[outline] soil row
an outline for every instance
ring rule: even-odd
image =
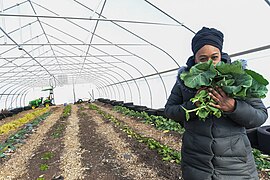
[[[138,133],[148,137],[151,137],[165,145],[167,145],[172,148],[178,151],[182,150],[181,149],[182,139],[182,134],[175,132],[168,132],[164,133],[164,131],[156,129],[155,127],[148,124],[143,123],[142,121],[137,119],[128,117],[111,109],[103,106],[99,104],[96,104],[101,110],[107,113],[112,115],[118,119],[120,121],[126,124],[134,129]]]
[[[180,179],[181,175],[180,165],[163,161],[161,157],[155,150],[151,150],[144,144],[130,137],[118,128],[110,121],[105,119],[95,111],[89,109],[88,104],[82,104],[78,105],[72,105],[71,115],[66,119],[60,118],[63,111],[63,107],[54,109],[53,114],[48,117],[40,125],[31,136],[29,136],[24,145],[20,146],[11,157],[11,158],[0,165],[0,179],[7,180],[11,179],[22,180],[53,180],[60,179],[77,180],[81,179],[90,180],[111,180],[126,179],[124,180],[151,179],[160,180],[167,179]],[[173,141],[176,141],[177,137],[169,135],[157,130],[150,126],[142,123],[134,122],[131,118],[127,125],[132,125],[132,123],[136,123],[136,131],[139,130],[145,134],[149,131],[149,135],[158,140],[169,143]],[[171,138],[170,140],[162,139],[162,135]],[[147,130],[147,126],[151,128]]]
[[[108,129],[113,129],[114,132],[117,133],[119,139],[129,148],[129,151],[123,150],[121,155],[127,158],[136,157],[135,161],[131,164],[138,163],[144,167],[151,169],[151,176],[143,171],[139,173],[139,167],[129,169],[129,173],[134,171],[134,179],[141,179],[145,178],[156,179],[181,179],[181,170],[179,164],[167,162],[162,160],[162,157],[158,154],[156,150],[150,150],[146,144],[138,142],[136,139],[130,137],[125,133],[116,127],[113,123],[106,119],[105,119],[98,114],[97,111],[91,110],[95,115],[95,119],[101,119],[104,121],[99,123],[99,128],[103,124],[107,124],[105,128],[103,133],[108,133]],[[158,136],[155,136],[152,132],[152,138],[157,139]],[[110,143],[114,142],[115,137],[110,139]],[[145,124],[141,123],[142,126],[150,126]],[[114,143],[116,146],[120,144],[119,142]],[[154,129],[152,131],[158,131],[160,130]],[[112,132],[110,132],[109,137],[111,136]],[[146,132],[144,133],[149,135]],[[107,109],[102,109],[105,110]]]
[[[44,121],[42,123],[33,134],[26,139],[25,144],[21,146],[16,150],[14,154],[11,155],[11,158],[6,161],[2,164],[0,166],[0,180],[20,179],[21,175],[26,173],[27,171],[27,164],[29,159],[33,156],[35,151],[40,145],[44,141],[46,132],[52,127],[59,118],[62,112],[62,108],[57,108],[57,107],[52,110],[53,114],[51,115]],[[26,179],[27,178],[23,178],[21,179]]]

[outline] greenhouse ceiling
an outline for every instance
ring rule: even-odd
[[[33,91],[38,91],[51,86],[55,89],[55,97],[59,104],[68,101],[63,99],[66,88],[73,86],[78,91],[77,85],[91,83],[91,89],[81,88],[87,93],[95,92],[95,97],[103,97],[133,102],[151,107],[162,107],[166,100],[175,81],[178,68],[183,65],[191,54],[190,42],[195,32],[204,26],[213,27],[221,30],[225,34],[224,51],[231,55],[232,59],[247,59],[249,67],[261,72],[266,78],[270,79],[269,73],[266,69],[270,53],[270,27],[267,23],[270,16],[270,8],[267,2],[263,0],[253,1],[221,1],[207,0],[203,1],[193,0],[188,1],[128,0],[59,0],[55,1],[49,0],[1,0],[0,27],[0,109],[27,105],[29,100],[36,98]],[[270,100],[265,100],[268,105]]]

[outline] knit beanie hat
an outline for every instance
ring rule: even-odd
[[[192,40],[192,50],[194,55],[196,54],[199,49],[200,49],[205,45],[212,45],[216,47],[222,52],[223,42],[223,33],[218,30],[214,28],[210,28],[204,27],[196,33]]]

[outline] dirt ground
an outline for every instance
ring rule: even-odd
[[[82,179],[87,180],[139,180],[143,179],[160,180],[174,180],[181,179],[181,169],[179,164],[163,161],[161,156],[154,150],[150,150],[146,144],[138,142],[136,139],[130,137],[112,122],[102,116],[97,111],[89,109],[89,104],[84,103],[77,105],[72,105],[71,115],[67,119],[60,118],[64,107],[57,107],[49,117],[40,124],[33,134],[28,137],[24,144],[17,148],[9,159],[4,160],[0,165],[0,180],[78,180]],[[143,136],[150,137],[177,150],[181,150],[181,135],[176,133],[165,133],[151,126],[127,117],[112,111],[111,107],[98,104],[102,110],[118,118],[118,120],[133,128],[136,132],[142,134]],[[266,176],[260,180],[270,179]]]

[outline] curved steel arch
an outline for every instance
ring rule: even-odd
[[[126,73],[132,78],[134,79],[134,77],[127,71],[122,68],[121,68],[110,63],[103,60],[104,59],[98,58],[96,58],[111,65],[114,67],[115,67],[121,70]],[[139,86],[138,86],[136,81],[134,81],[138,91],[139,95],[139,101],[141,105],[140,92]],[[126,80],[123,76],[115,71],[109,70],[117,74],[125,80]],[[76,47],[72,46],[72,47],[81,51],[82,50]],[[63,41],[56,38],[58,40],[59,40],[60,42],[67,43]],[[129,84],[127,83],[128,86],[131,92],[131,90]],[[50,36],[54,38],[56,37],[49,35]],[[129,65],[131,65],[125,62],[123,63],[125,63]],[[121,61],[119,62],[123,62],[124,61]],[[65,48],[64,50],[66,50]]]
[[[120,59],[115,57],[115,56],[109,54],[104,51],[100,50],[99,48],[93,47],[93,48],[98,50],[99,51],[108,55],[109,55],[115,59],[119,60],[121,62],[126,64],[130,66],[136,70],[138,72],[144,77],[143,73],[134,66]],[[143,58],[133,53],[132,53],[125,49],[121,47],[116,45],[119,48],[139,58],[146,62],[148,64],[158,73],[158,72],[154,67],[153,65]],[[149,90],[150,96],[151,108],[152,106],[152,94],[150,86],[146,78],[144,78],[145,81],[147,85]],[[162,82],[165,92],[166,98],[167,96],[167,92],[164,82],[162,78],[159,73],[159,76]],[[112,43],[104,38],[103,38],[100,36],[96,34],[94,34],[94,35],[111,44],[114,44]],[[65,34],[67,35],[73,38],[74,38],[74,37],[66,33]],[[54,27],[53,27],[49,25],[51,27],[57,30],[59,29]],[[59,30],[60,32],[64,33],[63,31]],[[139,97],[141,99],[140,94]],[[74,39],[78,40],[77,38]],[[48,25],[47,22],[46,25]],[[43,21],[42,23],[44,23]],[[141,100],[139,101],[141,102]]]
[[[9,91],[9,93],[10,95],[12,92],[13,91],[17,89],[16,93],[19,91],[21,91],[19,90],[23,91],[24,89],[28,90],[32,88],[33,87],[26,87],[23,89],[22,90],[21,89],[22,85],[20,83],[22,82],[18,82],[18,86],[17,84],[15,87],[14,86],[14,84],[7,88],[4,92],[6,92],[9,88],[13,87],[14,87],[11,91]],[[7,105],[7,101],[9,100],[9,95],[8,96],[6,99],[5,104],[6,109],[7,108],[7,106],[9,109],[10,105],[9,108]],[[12,96],[11,102],[11,106],[12,108],[13,98],[15,96]],[[94,81],[91,82],[95,82],[98,80],[94,78],[93,77]],[[111,94],[112,97],[112,91],[111,93],[110,88],[108,92]],[[29,85],[35,83],[33,82],[29,82]],[[96,83],[93,83],[98,87],[100,86]],[[87,75],[87,78],[89,78],[89,75]]]
[[[19,88],[23,86],[19,84],[21,83],[21,81],[19,82],[15,85],[13,84],[11,84],[10,83],[11,86],[4,90],[3,94],[9,89],[13,87],[16,87],[14,88],[10,91],[9,92],[7,95],[6,99],[5,100],[5,108],[9,108],[7,106],[7,101],[9,97],[10,94],[11,96],[11,92],[17,88]],[[9,85],[9,84],[6,84],[6,85],[2,87],[6,87],[5,86]],[[0,99],[1,101],[2,96],[1,94]]]
[[[106,80],[109,79],[111,82],[116,82],[113,80],[112,80],[110,76],[106,76],[107,78],[107,79],[106,78],[102,78],[102,77],[101,75],[101,79],[103,79],[108,82],[104,84],[111,83],[108,81]],[[119,96],[120,98],[120,92],[118,86],[117,89]],[[105,74],[111,75],[109,74],[105,72]],[[118,79],[114,77],[115,79],[119,81]],[[102,75],[105,76],[104,74]],[[65,59],[64,57],[63,59]],[[98,75],[97,77],[99,77]],[[56,52],[57,52],[57,51],[56,50]],[[68,66],[69,66],[69,65],[68,64]],[[74,68],[74,67],[73,66],[73,68]],[[89,72],[89,74],[90,74],[90,73]],[[113,90],[114,92],[114,89]],[[115,96],[116,98],[116,95]]]
[[[27,90],[22,96],[20,101],[25,103],[24,104],[23,106],[25,107],[26,106],[25,101],[26,96],[28,93],[28,91],[32,88],[27,89]],[[23,100],[22,101],[22,99],[23,99]],[[21,107],[22,107],[22,106],[21,105]]]
[[[27,90],[31,88],[28,87],[23,87],[25,88],[18,89],[14,94],[11,99],[11,104],[10,105],[12,109],[12,105],[15,100],[15,105],[17,109],[18,104],[17,106],[17,99],[18,99],[20,95],[24,95],[22,94],[27,91]],[[17,95],[15,94],[18,93],[16,98],[15,99],[14,101],[13,98],[13,97]],[[21,105],[21,102],[19,107],[23,107]]]
[[[132,75],[125,70],[108,62],[104,61],[103,59],[95,57],[98,59],[111,65],[123,71],[128,74],[131,78],[134,78]],[[51,35],[47,34],[47,35],[52,37],[61,42],[65,43],[67,43]],[[136,82],[137,81],[134,81],[136,85],[138,90],[139,96],[140,98],[140,91],[138,86]],[[82,50],[74,46],[70,45],[72,47],[79,50],[79,51],[83,51]],[[74,37],[68,34],[65,34],[71,37],[76,39],[77,40],[82,41],[78,39],[77,39]],[[61,32],[62,32],[62,31],[54,27],[51,28],[53,28]],[[123,62],[129,65],[130,65],[130,64],[123,61],[119,61],[122,62]],[[119,73],[116,74],[120,75],[125,81],[126,79],[122,77]],[[140,104],[141,104],[141,100],[139,99]],[[112,71],[115,73],[116,73],[116,71]],[[65,49],[64,49],[64,50],[68,51]],[[140,73],[141,75],[143,74],[141,73]],[[91,60],[90,62],[92,62]]]
[[[129,66],[130,66],[136,70],[141,76],[144,76],[142,72],[137,68],[131,64],[126,62],[122,60],[99,49],[100,48],[93,47],[93,48],[106,54],[109,55],[114,58],[123,63],[128,65]],[[75,37],[60,30],[59,29],[52,26],[46,23],[45,24],[58,31],[65,34],[66,35],[67,35],[83,43],[80,39],[78,39]],[[145,81],[147,85],[149,92],[150,96],[151,108],[152,106],[152,94],[150,86],[146,78],[144,78]],[[96,34],[93,34],[96,36],[110,43],[110,44],[114,44],[109,41]],[[141,105],[141,96],[139,91],[139,101]],[[137,83],[138,82],[134,81],[137,87],[138,87]],[[87,30],[85,31],[89,32],[89,30]],[[55,37],[50,35],[50,36],[55,38]],[[115,66],[118,68],[120,67]],[[133,78],[134,80],[134,77],[130,77]],[[44,23],[43,21],[42,23]],[[105,60],[104,62],[106,62]],[[109,62],[108,64],[110,64]],[[61,40],[60,41],[61,43]],[[166,89],[165,90],[166,92]],[[167,97],[167,94],[166,95]]]
[[[124,27],[113,21],[109,21],[112,23],[128,32],[133,35],[147,43],[160,50],[170,57],[179,68],[180,66],[174,58],[167,52],[161,48],[147,40],[143,38],[131,31]],[[76,0],[73,0],[77,3],[89,10],[102,17],[105,19],[107,19],[106,17],[96,12],[87,6]]]
[[[146,78],[144,78],[145,81],[147,85],[149,90],[150,96],[151,108],[152,106],[152,96],[151,89],[148,82]],[[49,26],[67,35],[72,37],[73,38],[77,39],[77,40],[82,41],[78,39],[72,36],[71,35],[64,32],[56,28],[51,26],[50,24]],[[143,74],[136,68],[134,69],[137,71],[143,76]],[[86,29],[81,27],[80,25],[79,27],[87,31],[87,32],[91,32],[90,31]],[[139,101],[141,105],[141,97],[139,94]],[[72,24],[77,24],[75,23],[74,23],[73,22],[69,20],[67,21],[72,22]],[[121,62],[123,62],[129,65],[130,65],[130,64],[123,61]],[[49,11],[57,15],[59,14],[54,13],[55,12]],[[165,87],[165,93],[167,97],[166,89]],[[43,23],[47,25],[49,24],[42,22]],[[97,36],[96,34],[93,35]],[[133,66],[132,66],[133,68],[135,67]],[[46,7],[45,9],[47,10]],[[98,37],[100,37],[99,35]],[[134,82],[136,82],[135,80]],[[137,86],[137,83],[136,84]]]
[[[113,76],[112,75],[105,71],[100,72],[104,74],[97,74],[101,76],[97,76],[97,78],[99,78],[103,79],[102,76],[104,76],[108,78],[110,80],[112,81],[110,82],[116,82],[110,78],[112,77],[116,79],[116,81],[120,82],[119,81],[119,79],[117,77]],[[125,90],[122,84],[121,87],[123,91],[124,95],[124,99],[126,100],[126,95]],[[119,96],[119,100],[121,96],[120,97],[120,92],[118,87],[116,86]],[[83,71],[87,73],[87,71],[84,67]],[[92,75],[90,74],[94,73],[98,73],[96,72],[93,72],[88,74]],[[105,74],[109,75],[107,76],[103,75]],[[91,65],[90,68],[93,68]],[[112,72],[114,72],[113,70]],[[107,86],[107,83],[106,84]]]
[[[13,90],[17,89],[19,89],[14,93],[18,93],[16,92],[20,91],[23,93],[19,93],[17,96],[16,101],[17,99],[19,95],[21,95],[20,102],[20,107],[22,107],[22,99],[25,99],[23,100],[24,104],[25,107],[25,101],[26,103],[25,98],[27,93],[28,94],[27,90],[28,92],[32,87],[25,86],[25,87],[21,89],[21,87],[20,89],[21,85],[18,85],[18,87],[13,89],[12,91],[11,89],[10,94]],[[92,79],[95,81],[91,81],[95,83],[92,83],[98,87],[102,86],[101,87],[103,86],[99,84],[103,84],[102,83],[97,81],[97,83],[95,78],[94,78]],[[14,96],[12,96],[11,103],[12,104],[14,100],[13,99]],[[35,83],[33,82],[32,81],[29,85],[31,86],[31,84]],[[108,92],[112,94],[111,90],[110,92],[109,90]],[[16,102],[16,106],[17,106],[17,102]],[[6,100],[7,102],[7,99]],[[6,106],[7,108],[7,105]],[[12,109],[12,106],[11,107]]]
[[[107,77],[107,78],[113,82],[116,82],[114,81],[109,77],[111,76]],[[120,93],[118,87],[117,88],[119,96],[120,98]],[[108,74],[105,70],[104,73],[109,75],[111,74]],[[118,81],[119,81],[116,77],[112,76]],[[64,53],[59,52],[59,53],[64,54]],[[89,67],[94,68],[92,66]],[[66,59],[64,58],[63,58],[64,60]],[[75,68],[72,66],[71,66],[71,67]],[[126,98],[125,95],[124,98]],[[57,52],[56,49],[55,51]],[[74,59],[73,57],[72,59]],[[96,64],[95,62],[94,64]],[[68,64],[67,66],[69,66]],[[101,77],[102,77],[102,76],[101,75]]]
[[[149,63],[146,59],[147,64],[148,62],[151,67],[152,65],[152,69],[153,67],[159,75],[164,86],[164,84],[163,80],[159,73],[151,63]],[[151,92],[150,86],[149,85],[145,77],[145,81],[146,81],[148,86],[150,90],[149,89],[150,95],[152,97]],[[151,105],[152,103],[152,98],[151,99]],[[136,83],[135,79],[134,82]],[[165,91],[166,96],[167,94]],[[142,72],[141,75],[143,75]],[[166,87],[165,90],[166,91]],[[118,80],[118,82],[119,82],[119,81]],[[128,83],[127,82],[127,84],[128,84]],[[116,86],[117,88],[117,85]],[[131,92],[131,94],[132,94],[132,93]],[[139,96],[140,96],[140,95],[139,94]]]
[[[104,85],[102,84],[103,82],[101,81],[101,82],[99,82],[100,81],[100,79],[98,80],[94,78],[93,78],[93,82],[97,81],[98,83],[100,83],[101,85],[100,86],[97,86],[97,84],[95,84],[97,87],[104,88]],[[106,89],[107,90],[107,92],[105,90],[104,93],[106,94],[107,97],[112,97],[112,94],[111,91],[108,91],[108,89]],[[85,75],[85,78],[89,78],[88,75]],[[108,95],[111,94],[111,96]],[[102,83],[101,82],[102,82]],[[94,84],[94,83],[93,84]],[[98,84],[99,85],[99,84]],[[110,90],[110,89],[109,89]],[[108,93],[108,94],[107,94]]]
[[[22,107],[23,107],[22,103],[22,99],[24,95],[30,88],[25,87],[27,88],[23,89],[25,90],[20,93],[20,98],[18,97],[16,100],[16,105],[17,103],[17,99],[20,99],[19,102],[19,106]]]
[[[116,71],[114,71],[108,68],[104,67],[100,65],[98,64],[100,63],[95,63],[91,61],[90,62],[92,63],[100,66],[110,71],[111,72],[112,72],[118,75],[125,80],[126,80],[123,76]],[[131,100],[132,99],[132,95],[131,90],[129,85],[128,85],[131,96]],[[95,58],[105,62],[103,59],[96,57]],[[95,68],[93,67],[92,66],[87,64],[86,66],[89,66],[91,68]],[[117,79],[114,75],[113,77],[119,82],[118,77]],[[125,95],[125,92],[123,86],[121,85],[122,88]],[[101,71],[108,74],[109,75],[111,75],[106,72],[107,71]],[[60,52],[58,53],[65,54],[61,52]],[[67,51],[66,49],[63,50]],[[107,63],[110,64],[111,66],[111,63]],[[126,97],[126,95],[123,96]],[[80,48],[79,50],[81,51]],[[113,66],[116,67],[118,66]],[[71,51],[70,53],[72,53]],[[75,54],[74,52],[73,54]],[[63,59],[65,59],[64,57]],[[72,59],[74,59],[73,57]]]
[[[114,91],[115,97],[116,97],[116,93]],[[111,96],[112,96],[112,93],[111,93]],[[26,63],[29,61],[25,62]],[[29,60],[30,62],[31,60]],[[113,89],[113,91],[115,90]],[[114,81],[111,81],[114,82]],[[119,92],[119,89],[118,92]],[[117,87],[118,88],[118,87]],[[5,90],[6,91],[6,90]],[[120,93],[119,93],[120,94]],[[120,95],[119,96],[120,96]]]
[[[19,47],[17,48],[21,48],[21,50],[22,50],[35,61],[44,69],[45,69],[46,72],[51,76],[55,78],[46,68],[41,65],[43,64],[39,64],[41,63],[35,59],[30,53],[23,48],[21,47],[20,46],[14,39],[9,36],[9,34],[7,34],[0,26],[0,30],[14,43]]]
[[[112,23],[128,32],[133,35],[147,43],[160,50],[171,58],[175,64],[179,67],[180,67],[180,66],[172,56],[164,50],[156,45],[150,42],[131,31],[115,22],[111,21]],[[159,71],[157,71],[155,67],[149,62],[143,58],[140,57],[136,55],[136,57],[137,57],[141,59],[150,65],[158,75],[161,80],[161,82],[162,82],[165,93],[165,94],[166,100],[168,95],[167,92],[166,87],[163,79],[159,73]],[[82,6],[94,12],[92,9],[84,5],[76,0],[73,0]],[[114,45],[117,47],[121,49],[126,51],[126,49],[121,47],[117,45]],[[100,14],[95,12],[97,14],[102,17],[106,19],[106,17]],[[152,103],[152,98],[151,100],[151,105]],[[131,54],[135,55],[134,53]],[[182,23],[181,25],[183,26]],[[193,30],[192,32],[194,33]],[[97,34],[92,34],[95,35]],[[186,27],[185,25],[184,27]]]
[[[37,75],[37,72],[36,74],[30,71],[27,71],[27,69],[25,69],[19,66],[12,61],[14,61],[19,58],[21,57],[17,57],[17,58],[11,60],[12,63],[15,65],[13,69],[10,69],[10,70],[6,72],[1,74],[0,76],[1,76],[14,70],[17,68],[19,68],[19,67],[25,70],[26,70],[27,73],[32,73],[33,75]],[[5,53],[10,51],[11,50],[15,49],[17,47],[14,43],[14,47],[8,50],[3,53],[0,54],[1,55]],[[28,62],[32,61],[32,58],[30,57],[29,56],[30,60],[25,62],[26,63],[20,64],[22,65],[27,63]],[[34,49],[30,51],[29,52],[29,53],[39,48],[41,47],[38,47]],[[2,59],[4,59],[8,62],[7,64],[11,63],[9,62],[11,61],[9,61],[4,58]],[[0,83],[4,82],[5,81],[1,81]]]
[[[19,93],[18,92],[22,89],[18,88],[14,93],[11,98],[11,102],[9,107],[12,108],[12,104],[14,103],[15,100],[16,101],[16,98],[15,99],[13,98],[17,95],[15,94],[18,93],[17,96],[18,98]],[[17,107],[17,106],[16,102],[15,103],[16,109]],[[10,94],[12,92],[11,90]],[[14,99],[14,100],[13,101],[13,99]]]
[[[29,89],[30,91],[31,87],[25,86],[24,88],[20,89],[18,89],[22,91],[18,92],[18,94],[16,98],[15,99],[15,104],[17,108],[17,99],[19,99],[19,95],[21,95],[20,102],[19,104],[21,105],[18,107],[22,107],[22,97],[24,96],[24,92],[25,94]]]

